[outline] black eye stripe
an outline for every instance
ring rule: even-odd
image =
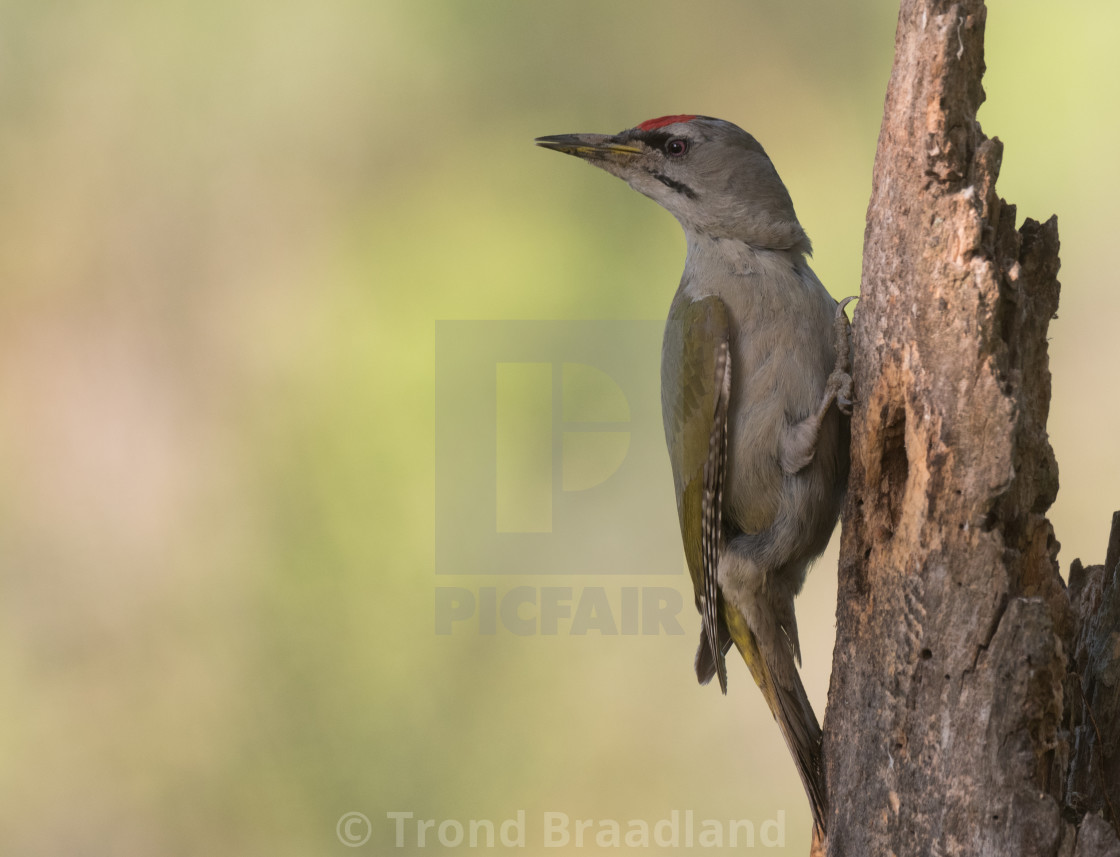
[[[629,138],[638,140],[655,149],[662,151],[670,157],[678,158],[686,154],[691,146],[691,140],[679,134],[671,134],[662,130],[644,131],[638,130],[630,134]],[[679,141],[683,146],[683,151],[670,152],[670,148],[674,141]]]
[[[635,136],[640,140],[653,148],[662,149],[669,140],[674,139],[677,135],[671,134],[658,130],[644,132],[638,132]]]

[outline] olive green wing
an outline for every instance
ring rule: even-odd
[[[702,618],[701,640],[696,663],[698,678],[705,683],[716,673],[722,690],[726,693],[726,673],[723,656],[731,640],[719,612],[718,560],[722,542],[722,501],[727,455],[727,431],[731,376],[729,317],[722,300],[713,296],[694,301],[679,292],[670,310],[662,351],[662,401],[663,419],[674,480],[683,543],[698,608]]]

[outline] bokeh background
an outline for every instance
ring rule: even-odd
[[[540,578],[528,557],[523,578],[436,578],[434,552],[436,320],[663,319],[685,252],[676,222],[616,180],[530,143],[537,134],[618,130],[662,113],[697,112],[729,118],[754,132],[777,163],[815,246],[815,270],[838,296],[857,290],[864,214],[898,7],[894,3],[385,1],[0,2],[0,814],[0,854],[55,855],[443,853],[439,846],[394,848],[388,811],[435,819],[502,819],[527,811],[527,854],[541,851],[539,813],[654,822],[676,808],[719,819],[785,819],[785,852],[806,853],[809,814],[777,731],[742,666],[733,664],[730,697],[696,686],[691,667],[698,621],[685,594],[684,635],[601,635],[480,633],[467,622],[440,636],[433,621],[436,586],[671,586],[688,593],[684,573],[653,580],[619,554],[621,577]],[[1120,6],[992,0],[983,129],[1007,142],[999,190],[1027,216],[1061,218],[1063,291],[1059,320],[1051,325],[1052,435],[1063,482],[1053,515],[1063,562],[1102,560],[1110,512],[1120,506],[1120,398],[1116,394],[1118,292],[1115,272],[1120,122]],[[835,592],[835,547],[821,561],[800,603],[806,682],[819,713],[827,691]],[[353,851],[338,841],[335,823],[350,811],[371,819],[370,841]],[[649,468],[649,493],[670,499],[667,465]]]

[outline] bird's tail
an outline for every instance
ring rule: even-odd
[[[791,647],[784,639],[774,639],[763,649],[746,621],[738,611],[729,606],[722,612],[732,637],[763,694],[794,760],[811,808],[814,824],[822,838],[826,832],[828,806],[824,777],[821,745],[822,733],[797,671]]]

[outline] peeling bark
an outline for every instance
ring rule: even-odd
[[[982,101],[984,3],[903,0],[876,161],[865,243],[862,294],[852,325],[857,404],[853,416],[852,470],[841,549],[836,649],[823,739],[831,812],[827,852],[832,855],[1120,855],[1107,788],[1120,774],[1116,731],[1120,658],[1120,586],[1115,561],[1097,573],[1076,566],[1068,593],[1056,565],[1058,543],[1045,514],[1058,492],[1057,467],[1046,431],[1051,387],[1045,334],[1059,302],[1057,218],[1015,226],[1016,211],[995,192],[1003,145],[982,133],[975,116]],[[1109,554],[1120,560],[1120,523]],[[1103,711],[1112,721],[1104,731],[1092,719]]]

